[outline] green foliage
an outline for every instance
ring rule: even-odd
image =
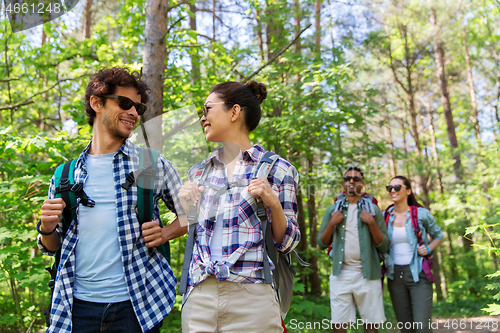
[[[481,309],[494,315],[499,314],[499,289],[500,189],[498,179],[499,99],[500,76],[498,70],[500,38],[499,29],[500,7],[497,0],[479,0],[434,2],[446,59],[449,92],[462,161],[463,182],[457,182],[453,167],[454,162],[438,86],[429,13],[425,1],[390,2],[365,0],[362,13],[357,11],[359,6],[350,6],[346,17],[336,17],[343,4],[335,1],[336,10],[323,0],[319,32],[310,27],[298,42],[260,71],[254,79],[267,85],[268,97],[262,105],[263,117],[258,128],[250,134],[251,141],[288,159],[299,170],[304,226],[304,259],[317,262],[315,268],[299,268],[292,309],[286,318],[313,321],[330,317],[328,293],[331,262],[327,254],[312,246],[318,221],[339,190],[341,170],[348,164],[362,165],[367,175],[366,189],[378,199],[382,209],[391,203],[383,188],[391,177],[390,157],[395,162],[395,172],[413,178],[424,175],[428,186],[431,211],[446,235],[443,245],[437,250],[447,298],[435,303],[434,314],[441,316],[469,316],[481,314]],[[147,38],[145,34],[147,1],[120,0],[95,2],[91,37],[83,40],[80,29],[69,29],[63,18],[43,25],[44,40],[33,32],[12,34],[7,19],[0,22],[0,215],[0,331],[24,332],[32,324],[32,332],[44,325],[40,314],[48,302],[48,274],[43,270],[53,260],[43,257],[35,245],[36,233],[34,228],[53,172],[57,165],[78,156],[91,137],[84,110],[83,97],[90,74],[104,66],[125,66],[138,71],[142,69],[142,54]],[[315,1],[286,2],[281,0],[263,2],[248,0],[227,8],[216,8],[217,17],[212,17],[204,2],[194,3],[201,11],[193,15],[187,5],[171,1],[167,21],[164,97],[163,135],[175,128],[189,116],[200,112],[203,102],[215,84],[229,80],[242,81],[288,44],[302,28],[315,22]],[[202,130],[193,128],[164,138],[164,154],[175,165],[184,181],[190,167],[207,156],[214,146],[205,142]],[[472,104],[468,89],[461,23],[463,15],[480,114],[481,145],[476,139],[470,112]],[[417,127],[422,153],[418,153],[409,115],[408,80],[413,82]],[[185,236],[171,241],[173,271],[179,277],[182,266]],[[174,311],[164,321],[163,332],[180,332],[181,297],[177,297]],[[320,296],[310,295],[313,274],[319,276]],[[432,151],[428,114],[434,125],[437,161]],[[384,298],[388,320],[395,321],[386,292]],[[188,29],[189,17],[197,17],[198,31]],[[162,221],[171,221],[174,217],[162,206]],[[475,241],[471,250],[464,247],[464,236]],[[365,15],[372,21],[363,28],[360,22]],[[420,185],[413,181],[414,191],[421,195]],[[443,184],[442,193],[438,187],[438,174]],[[210,27],[213,18],[217,26]]]

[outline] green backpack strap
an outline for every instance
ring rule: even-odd
[[[55,198],[61,198],[65,201],[66,206],[63,212],[63,232],[65,233],[69,227],[76,215],[76,210],[71,208],[73,208],[76,206],[77,200],[77,195],[75,191],[71,191],[71,188],[75,185],[74,172],[77,159],[74,160],[58,166],[56,170],[54,175],[55,185]]]
[[[63,216],[62,220],[63,224],[63,236],[65,235],[71,223],[76,216],[76,209],[71,209],[76,207],[77,201],[77,195],[75,191],[71,191],[75,184],[74,176],[74,172],[77,159],[65,163],[58,166],[54,174],[55,192],[55,197],[63,199],[66,205],[63,211]],[[55,259],[52,266],[46,268],[52,278],[49,281],[48,285],[51,290],[51,299],[48,308],[44,311],[45,321],[48,328],[50,325],[51,307],[56,276],[57,274],[57,269],[60,261],[61,249],[58,249],[55,253]]]
[[[157,169],[157,164],[160,153],[157,151],[139,148],[139,167],[137,175],[137,197],[138,219],[141,226],[144,222],[148,222],[152,220],[154,208],[154,193],[155,177]],[[169,241],[157,247],[158,251],[166,258],[169,263],[171,258]],[[163,227],[161,220],[159,220],[160,227]]]

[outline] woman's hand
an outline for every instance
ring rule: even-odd
[[[424,257],[430,254],[430,252],[427,246],[425,245],[420,245],[418,246],[417,247],[417,252],[420,256]]]
[[[181,186],[178,193],[178,197],[185,212],[189,211],[188,210],[188,201],[192,201],[192,203],[196,204],[200,197],[200,193],[203,193],[205,190],[205,186],[198,186],[197,183],[191,182],[189,182]]]
[[[262,199],[263,203],[267,206],[271,208],[281,204],[278,197],[273,190],[268,182],[267,178],[260,178],[256,179],[252,179],[248,187],[248,191],[250,195],[256,199]]]

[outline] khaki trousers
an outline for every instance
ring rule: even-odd
[[[275,298],[275,292],[270,285],[262,283],[237,283],[225,281],[220,281],[211,276],[195,287],[189,295],[182,309],[182,333],[206,333],[219,332],[228,333],[233,332],[242,333],[246,332],[259,333],[282,333],[281,318],[279,306]]]

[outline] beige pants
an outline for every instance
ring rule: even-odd
[[[281,320],[279,306],[275,299],[275,292],[269,284],[245,283],[237,283],[225,281],[219,281],[214,277],[210,277],[192,289],[182,309],[182,333],[235,332],[239,333],[246,332],[259,333],[282,333]]]
[[[355,270],[341,269],[339,276],[330,275],[330,291],[332,323],[343,323],[356,322],[356,305],[358,308],[361,318],[366,323],[382,323],[386,320],[383,303],[381,279],[371,280],[363,279],[363,274],[361,270]]]

